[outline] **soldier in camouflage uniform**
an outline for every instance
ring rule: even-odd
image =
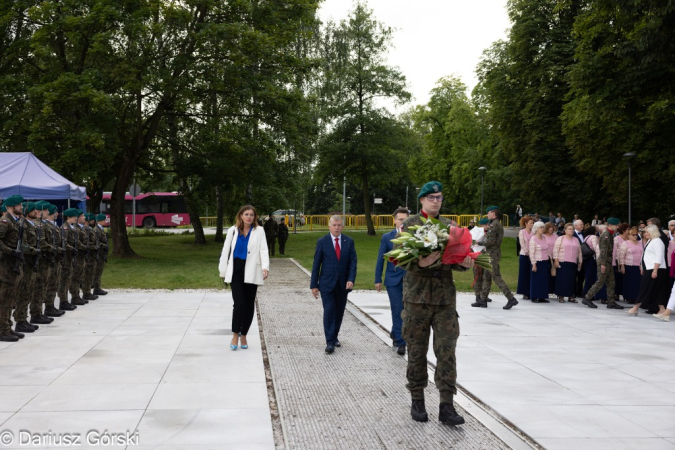
[[[66,313],[60,310],[55,307],[55,299],[61,275],[62,265],[62,260],[65,256],[62,244],[60,228],[56,224],[56,220],[58,216],[58,211],[56,206],[48,204],[48,215],[44,223],[46,224],[45,233],[49,234],[52,238],[52,259],[49,277],[46,284],[44,298],[44,315],[51,317],[59,317]]]
[[[83,228],[87,234],[87,262],[82,282],[83,299],[86,301],[95,300],[99,297],[91,293],[91,292],[97,265],[98,263],[98,255],[99,247],[96,233],[94,229],[95,225],[95,215],[91,213],[85,214],[86,222]]]
[[[464,419],[454,410],[453,397],[456,392],[456,363],[455,350],[459,332],[458,315],[456,311],[456,293],[452,270],[464,271],[473,266],[473,260],[469,257],[460,265],[440,265],[441,252],[435,252],[430,255],[419,259],[418,264],[411,266],[404,276],[403,285],[404,308],[402,313],[403,325],[403,337],[408,345],[407,387],[412,397],[411,415],[414,420],[424,422],[428,420],[424,402],[424,389],[428,384],[427,354],[431,328],[434,330],[433,348],[437,359],[437,368],[435,374],[435,381],[440,393],[441,401],[439,411],[439,419],[443,424],[456,425],[464,423]],[[443,198],[441,182],[432,181],[424,185],[417,196],[422,206],[420,214],[409,217],[403,224],[403,231],[414,225],[422,225],[427,218],[436,218],[449,225],[449,221],[440,218],[440,211]]]
[[[38,218],[35,209],[35,203],[31,202],[26,202],[23,206],[24,217],[23,222],[24,231],[22,242],[22,249],[24,256],[23,270],[24,274],[20,282],[16,297],[15,309],[13,315],[15,323],[15,331],[22,333],[31,333],[37,330],[39,326],[28,323],[28,308],[32,298],[32,294],[37,276],[37,265],[39,261],[40,251],[37,247],[38,238],[37,237],[36,227]]]
[[[36,228],[40,245],[40,254],[38,261],[35,283],[30,290],[31,294],[30,307],[30,324],[48,324],[55,320],[48,317],[43,314],[43,306],[47,285],[51,270],[53,250],[53,236],[50,228],[46,225],[43,217],[48,213],[48,203],[44,201],[39,201],[35,203],[35,211],[38,216],[35,223]]]
[[[491,280],[491,276],[490,271],[486,271],[478,266],[473,266],[474,282],[474,291],[476,298],[476,302],[481,301],[482,296],[483,284],[486,279]],[[485,233],[475,243],[472,247],[472,251],[487,254],[485,247]],[[486,232],[489,227],[489,222],[487,218],[483,218],[479,220],[477,227],[481,228]],[[475,241],[476,236],[474,235],[475,231],[469,227],[470,228]],[[491,302],[491,299],[487,298],[486,301]]]
[[[23,196],[13,195],[4,200],[3,205],[5,211],[0,221],[0,341],[7,342],[15,342],[25,336],[21,333],[12,330],[11,314],[18,287],[23,276],[23,253],[21,249],[17,249],[17,244],[20,238],[19,233],[19,222],[22,211]]]
[[[85,273],[87,262],[87,233],[84,229],[85,220],[84,213],[79,209],[77,209],[77,221],[73,228],[76,236],[75,246],[77,251],[74,258],[71,281],[69,288],[71,296],[71,304],[79,306],[85,305],[89,301],[83,299],[80,295],[80,291]]]
[[[500,221],[500,212],[498,206],[491,206],[487,208],[487,214],[489,222],[489,227],[485,235],[485,244],[486,250],[491,259],[492,271],[488,276],[484,277],[481,292],[481,298],[470,306],[487,308],[487,300],[493,280],[505,295],[507,299],[507,303],[502,309],[509,310],[518,303],[508,286],[502,277],[500,271],[501,249],[504,233],[503,227]]]
[[[607,220],[607,229],[600,235],[599,240],[600,255],[597,259],[597,280],[586,294],[582,303],[591,308],[597,308],[592,299],[602,288],[604,284],[607,288],[607,309],[624,309],[624,307],[616,303],[615,298],[615,285],[614,272],[612,266],[614,243],[614,239],[613,235],[620,223],[619,219],[611,217]]]
[[[95,218],[97,222],[95,229],[97,236],[97,242],[99,242],[99,251],[98,260],[94,277],[94,281],[93,285],[94,289],[93,294],[97,296],[104,295],[108,293],[101,288],[101,280],[104,267],[107,262],[107,257],[109,250],[108,241],[108,237],[102,225],[106,220],[106,214],[98,214]]]
[[[58,290],[59,304],[59,310],[64,311],[69,311],[78,308],[68,301],[68,295],[72,282],[72,278],[75,267],[77,254],[77,237],[75,229],[77,226],[76,222],[80,211],[74,208],[70,208],[63,212],[64,220],[60,229],[62,240],[62,247],[66,250],[62,262],[61,272]]]

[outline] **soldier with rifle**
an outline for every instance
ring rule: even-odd
[[[93,285],[94,289],[93,294],[97,296],[106,295],[107,291],[101,289],[101,279],[104,267],[107,262],[109,248],[108,243],[108,236],[104,229],[102,224],[104,224],[107,218],[105,214],[99,214],[95,216],[96,223],[95,230],[97,234],[97,241],[99,244],[99,257],[96,268]]]
[[[49,276],[46,283],[44,298],[44,315],[50,317],[61,317],[66,312],[60,310],[55,307],[55,299],[60,279],[63,262],[65,257],[65,253],[61,236],[61,229],[57,226],[56,221],[58,217],[58,208],[54,205],[48,204],[48,214],[45,223],[47,232],[52,238],[52,257],[50,263],[50,269]]]
[[[71,296],[71,304],[79,306],[84,305],[89,302],[80,296],[80,290],[83,280],[86,268],[87,260],[88,234],[84,228],[85,219],[84,214],[81,209],[76,209],[77,214],[77,222],[74,227],[76,239],[75,243],[77,251],[74,261],[72,277],[69,289]]]
[[[64,311],[69,311],[78,308],[68,301],[68,294],[72,281],[72,277],[75,267],[75,263],[77,255],[77,238],[75,228],[77,227],[76,222],[79,214],[77,209],[70,208],[63,211],[64,220],[60,228],[61,242],[63,253],[63,258],[61,262],[61,272],[58,289],[59,305],[59,310]]]
[[[99,258],[99,246],[95,229],[95,216],[92,212],[85,214],[86,223],[83,228],[87,234],[87,248],[88,258],[82,284],[83,297],[84,301],[95,300],[99,297],[91,293],[91,292],[97,265]]]
[[[12,330],[11,313],[18,286],[23,276],[23,272],[22,231],[20,224],[20,217],[22,213],[22,208],[23,197],[19,195],[12,195],[4,200],[3,206],[6,210],[0,220],[0,341],[7,342],[15,342],[24,337],[23,333]]]
[[[28,307],[32,297],[32,292],[36,282],[40,251],[38,247],[37,225],[38,214],[35,208],[35,203],[31,202],[25,202],[23,206],[23,218],[20,220],[24,230],[21,249],[24,255],[23,275],[18,288],[14,313],[15,331],[22,333],[32,333],[38,329],[39,325],[34,325],[28,322]]]
[[[31,297],[30,302],[30,324],[48,324],[55,320],[43,314],[43,304],[48,280],[50,276],[51,267],[53,263],[53,237],[50,230],[45,224],[44,217],[46,212],[48,215],[48,202],[43,201],[39,201],[35,203],[35,212],[38,216],[36,221],[37,241],[37,247],[40,251],[40,255],[37,259],[35,268],[36,276],[35,283],[29,289]]]

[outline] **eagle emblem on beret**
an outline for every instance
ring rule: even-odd
[[[433,187],[434,192],[438,192],[439,190],[439,188],[437,184],[434,184]]]

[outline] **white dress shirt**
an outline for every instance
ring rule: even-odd
[[[338,239],[337,243],[338,242],[341,242],[341,234],[336,237],[331,234],[330,234],[333,246],[336,251],[336,239]],[[342,251],[342,248],[341,249]]]

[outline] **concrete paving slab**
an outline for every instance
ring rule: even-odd
[[[52,385],[45,388],[27,404],[21,410],[25,412],[36,411],[90,411],[113,410],[141,410],[147,407],[157,387],[157,384],[98,384],[58,385]]]

